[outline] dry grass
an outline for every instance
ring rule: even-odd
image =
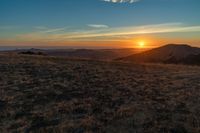
[[[109,133],[200,133],[200,68],[196,66],[141,64],[134,64],[114,62],[106,62],[83,60],[76,60],[52,57],[28,56],[10,55],[0,55],[0,133],[14,132],[49,133],[84,133],[100,132]]]

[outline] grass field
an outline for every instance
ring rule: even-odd
[[[31,133],[120,133],[200,133],[200,67],[194,66],[173,65],[151,64],[139,64],[116,62],[105,62],[88,60],[35,56],[27,56],[7,54],[0,54],[0,133],[16,133],[20,132]]]

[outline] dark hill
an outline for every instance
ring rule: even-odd
[[[123,61],[140,62],[145,62],[162,63],[173,63],[190,64],[200,64],[200,48],[194,47],[188,46],[190,45],[180,44],[181,45],[173,44],[170,44],[157,48],[147,51],[137,54],[133,54],[133,55],[122,58],[116,59],[119,60]]]

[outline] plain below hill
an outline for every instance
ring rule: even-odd
[[[41,55],[52,56],[56,56],[72,58],[93,59],[91,60],[112,60],[118,58],[127,56],[138,53],[142,52],[146,49],[135,49],[131,48],[117,49],[38,49],[32,48],[30,49],[19,49],[10,51],[6,51],[6,52],[13,53],[31,55]]]

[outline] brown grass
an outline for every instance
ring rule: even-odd
[[[0,133],[15,132],[46,133],[90,133],[95,132],[116,133],[200,133],[200,68],[196,66],[168,65],[157,64],[135,64],[115,62],[104,62],[87,60],[50,57],[29,56],[2,54],[0,57]]]

